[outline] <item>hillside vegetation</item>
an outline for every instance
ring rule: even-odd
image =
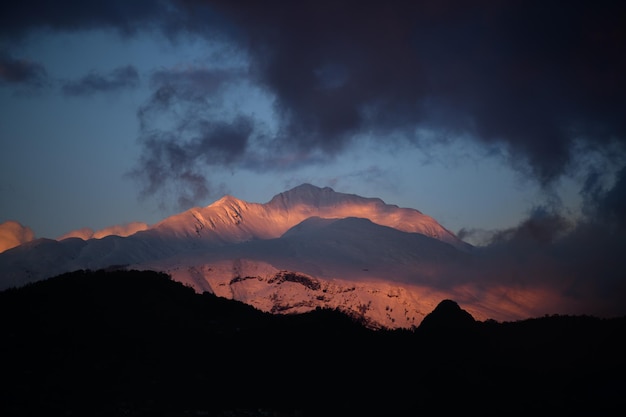
[[[368,330],[358,320],[334,310],[317,310],[301,315],[274,315],[207,293],[199,294],[162,273],[146,271],[97,271],[81,270],[0,293],[1,337],[0,414],[5,416],[52,415],[99,416],[371,416],[442,415],[452,413],[491,415],[563,415],[573,412],[586,415],[622,415],[626,402],[626,354],[626,318],[603,319],[587,316],[550,316],[514,322],[476,321],[452,300],[445,300],[413,330]]]

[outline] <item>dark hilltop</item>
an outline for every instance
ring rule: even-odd
[[[273,315],[236,301],[219,298],[209,293],[199,294],[162,273],[146,271],[99,271],[80,270],[0,293],[0,315],[2,322],[0,352],[4,361],[0,375],[0,414],[6,416],[244,416],[424,416],[454,413],[489,416],[516,415],[622,415],[626,405],[626,354],[626,318],[602,319],[589,316],[548,316],[515,322],[477,321],[453,300],[443,300],[416,329],[370,330],[357,319],[335,310],[318,309],[301,315]]]

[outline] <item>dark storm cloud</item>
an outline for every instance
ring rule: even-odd
[[[500,142],[507,145],[517,166],[526,169],[545,185],[570,168],[572,145],[577,139],[602,144],[613,140],[624,141],[626,130],[626,77],[626,6],[621,2],[474,1],[410,2],[223,2],[211,2],[237,23],[241,31],[241,44],[248,47],[259,82],[275,93],[287,136],[304,148],[318,147],[331,152],[343,148],[355,133],[364,131],[382,135],[394,132],[412,132],[415,126],[425,126],[448,132],[466,132],[485,142]]]
[[[132,66],[128,65],[123,67],[116,68],[107,74],[103,74],[93,71],[78,80],[65,82],[62,87],[63,93],[70,96],[87,96],[96,93],[117,91],[124,89],[138,87],[140,78],[137,70]]]
[[[26,59],[17,59],[6,53],[0,52],[0,83],[31,86],[32,87],[42,87],[46,82],[47,74],[44,67],[40,64]]]
[[[126,34],[131,34],[148,26],[159,25],[169,22],[174,18],[176,10],[170,6],[168,1],[136,0],[131,1],[113,0],[98,0],[86,2],[79,0],[59,0],[54,2],[43,0],[4,1],[0,7],[0,37],[20,37],[27,34],[29,30],[47,29],[58,30],[87,30],[97,28],[115,28]],[[173,15],[168,17],[168,11]]]
[[[248,54],[250,82],[273,95],[280,128],[274,139],[275,147],[306,155],[319,151],[330,156],[348,149],[362,133],[387,142],[400,138],[427,147],[415,129],[429,128],[444,141],[459,133],[483,143],[504,145],[511,165],[548,186],[563,174],[577,170],[574,144],[586,143],[596,147],[626,140],[626,3],[613,1],[576,1],[566,2],[523,0],[504,1],[400,1],[378,2],[344,1],[330,2],[306,0],[296,2],[195,0],[179,1],[72,1],[48,2],[32,0],[1,6],[0,37],[15,37],[35,28],[66,30],[113,28],[129,36],[144,30],[158,30],[173,39],[178,33],[189,33],[226,42]]]
[[[516,245],[523,246],[534,246],[551,243],[555,241],[568,230],[570,226],[570,222],[558,212],[546,207],[540,206],[532,209],[527,219],[526,219],[516,227],[495,233],[491,239],[491,244],[498,245],[498,244],[515,242]]]
[[[626,245],[626,224],[623,213],[625,198],[623,190],[625,182],[622,174],[615,187],[599,192],[592,200],[594,206],[589,206],[587,216],[574,220],[569,219],[556,209],[549,207],[535,207],[517,227],[483,234],[484,245],[475,248],[475,254],[470,267],[464,263],[461,268],[452,265],[446,273],[447,280],[442,280],[440,285],[447,288],[469,283],[485,287],[503,286],[511,290],[547,290],[559,296],[553,300],[562,304],[553,306],[552,312],[564,309],[573,314],[596,314],[604,316],[617,316],[626,315],[626,265],[623,261],[623,249]],[[477,231],[464,231],[465,237]]]
[[[346,149],[359,134],[370,134],[385,141],[399,137],[422,144],[415,128],[432,128],[445,140],[455,133],[470,134],[479,142],[505,144],[511,163],[546,186],[565,172],[575,171],[573,145],[582,141],[602,146],[613,141],[625,142],[626,126],[626,10],[626,2],[600,1],[454,1],[327,2],[306,0],[297,2],[196,0],[180,1],[88,1],[69,0],[56,2],[28,0],[4,4],[0,10],[0,37],[15,37],[37,28],[68,30],[113,28],[128,36],[152,28],[172,37],[182,32],[226,40],[249,54],[251,81],[275,96],[281,134],[275,139],[303,152],[319,150],[330,155]]]
[[[622,232],[626,231],[626,165],[617,174],[614,182],[607,191],[603,186],[603,182],[599,173],[595,172],[588,176],[581,193],[585,201],[584,208],[587,216],[596,220],[605,222],[607,226],[611,227],[617,232]]]

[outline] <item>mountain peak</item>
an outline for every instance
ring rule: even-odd
[[[326,207],[335,207],[339,205],[354,203],[362,204],[367,203],[378,205],[384,205],[383,201],[377,198],[371,198],[361,197],[357,195],[338,192],[329,187],[318,187],[308,183],[304,183],[298,186],[274,196],[268,205],[273,207],[290,209],[296,207],[304,205],[317,208]]]
[[[209,205],[209,207],[216,207],[225,206],[240,205],[245,204],[245,202],[231,195],[227,194],[226,194],[218,200]]]
[[[419,326],[422,331],[443,331],[468,329],[475,324],[475,318],[468,312],[460,307],[457,302],[449,299],[445,299],[440,302],[432,312],[426,315]]]
[[[295,187],[290,190],[286,191],[286,193],[300,193],[304,192],[306,193],[327,191],[334,192],[334,190],[330,187],[319,187],[309,183],[304,183]]]
[[[275,195],[270,202],[270,205],[274,201],[310,201],[319,199],[325,195],[327,196],[336,193],[332,188],[328,187],[321,188],[309,183],[304,183],[291,189]]]

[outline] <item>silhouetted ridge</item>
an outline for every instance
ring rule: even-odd
[[[210,293],[199,294],[159,272],[127,270],[99,271],[81,270],[0,293],[0,355],[4,360],[0,374],[0,415],[15,417],[66,415],[96,417],[284,416],[289,417],[383,417],[449,415],[596,415],[621,417],[626,404],[623,390],[626,371],[626,318],[603,320],[591,317],[546,317],[518,322],[477,322],[453,300],[443,300],[423,321],[418,330],[372,330],[340,311],[320,308],[304,314],[274,315]],[[301,280],[296,275],[283,278]]]
[[[461,309],[459,305],[453,300],[446,299],[440,302],[435,309],[424,317],[419,327],[419,331],[434,332],[462,330],[467,330],[472,328],[476,322],[472,315],[465,310]]]

